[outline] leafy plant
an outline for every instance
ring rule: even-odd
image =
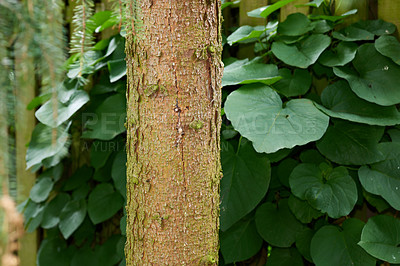
[[[338,26],[352,11],[341,16],[291,14],[281,23],[271,21],[264,26],[242,26],[227,37],[227,44],[231,46],[242,43],[253,43],[256,57],[252,59],[225,58],[225,70],[223,81],[225,95],[222,155],[223,177],[221,185],[221,252],[225,264],[246,260],[263,250],[268,253],[267,265],[302,265],[307,262],[319,265],[374,265],[379,261],[399,264],[397,232],[399,221],[395,216],[400,209],[400,183],[398,138],[400,119],[396,104],[400,104],[398,79],[400,71],[398,51],[400,44],[392,35],[396,30],[393,24],[379,20],[358,22],[338,30]],[[275,4],[249,12],[250,16],[266,18],[270,13],[291,1],[279,1]],[[322,5],[330,11],[328,2],[314,1],[307,4],[314,7]],[[371,219],[366,209],[378,215]]]

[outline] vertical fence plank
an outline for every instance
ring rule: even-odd
[[[240,8],[239,15],[239,22],[240,26],[245,25],[255,26],[258,25],[263,25],[265,22],[265,20],[260,18],[255,18],[247,16],[247,12],[251,11],[257,8],[268,5],[268,1],[266,0],[241,0],[239,8]]]
[[[396,32],[396,37],[399,38],[400,18],[400,1],[396,0],[378,0],[378,18],[392,23],[395,24],[398,29]]]
[[[309,14],[309,7],[307,6],[298,6],[297,8],[297,5],[300,5],[305,4],[309,2],[309,0],[297,0],[281,8],[280,13],[280,21],[284,21],[287,17],[290,14],[299,12],[304,14],[307,15]]]

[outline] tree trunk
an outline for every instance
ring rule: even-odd
[[[127,169],[127,243],[125,252],[127,265],[209,265],[218,263],[219,197],[219,183],[221,176],[219,141],[222,64],[220,58],[222,48],[220,32],[221,18],[219,0],[173,0],[165,1],[143,0],[131,0],[128,9],[130,13],[127,20],[128,30],[126,46],[126,54],[128,82],[127,95],[127,152],[128,156]]]

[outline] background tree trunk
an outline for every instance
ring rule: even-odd
[[[16,100],[15,122],[16,128],[15,134],[16,142],[16,165],[17,187],[17,205],[29,198],[31,188],[35,185],[36,175],[26,169],[26,156],[27,148],[26,144],[30,141],[32,133],[36,123],[34,114],[34,110],[27,110],[27,106],[31,100],[35,97],[35,84],[36,86],[34,67],[34,59],[29,53],[29,45],[33,36],[33,30],[29,27],[20,37],[16,46],[15,61],[15,70],[16,84],[15,88]],[[21,265],[35,265],[36,261],[36,254],[38,247],[38,234],[36,230],[30,233],[25,232],[24,236],[19,240],[20,244],[20,249],[18,253]]]
[[[127,95],[128,108],[127,115],[127,230],[126,260],[128,265],[179,265],[216,264],[218,260],[219,200],[219,183],[221,175],[219,141],[222,64],[220,60],[221,48],[220,26],[221,22],[220,0],[171,0],[167,1],[131,0],[128,9],[130,13],[127,23],[129,28],[134,23],[134,29],[129,29],[126,46],[126,54],[128,82]]]

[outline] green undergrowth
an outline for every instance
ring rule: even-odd
[[[223,122],[221,134],[221,158],[224,175],[221,181],[220,230],[221,252],[220,265],[231,265],[243,261],[256,261],[266,257],[268,266],[281,265],[375,265],[383,262],[400,263],[400,221],[394,216],[400,208],[400,117],[397,106],[400,102],[400,88],[399,43],[392,35],[396,29],[394,25],[380,20],[364,21],[336,30],[350,12],[342,16],[292,14],[282,23],[271,21],[264,26],[238,28],[225,39],[223,90]],[[126,116],[126,71],[124,49],[124,34],[118,34],[110,38],[97,41],[89,51],[72,55],[66,63],[67,77],[58,91],[58,119],[53,119],[53,106],[48,94],[39,95],[30,104],[40,122],[34,130],[27,154],[28,167],[40,174],[30,194],[30,198],[19,207],[25,214],[27,232],[42,228],[45,235],[38,252],[38,265],[124,265],[126,182],[125,120]],[[96,33],[119,23],[109,11],[95,13],[91,25]],[[240,60],[232,56],[231,48],[244,43],[253,46],[256,57]],[[265,18],[276,10],[276,6],[254,10],[250,15]],[[203,121],[197,121],[193,128],[201,128]],[[324,1],[312,1],[316,7]]]

